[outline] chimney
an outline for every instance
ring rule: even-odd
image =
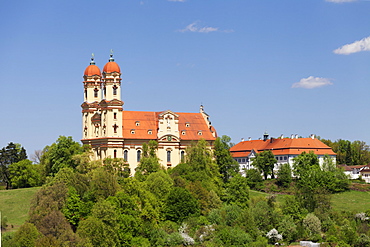
[[[295,137],[295,139],[298,139],[298,134],[296,134]]]
[[[241,138],[241,141],[244,142],[244,138]]]
[[[280,139],[283,139],[284,137],[283,133],[282,135],[281,133]]]
[[[315,139],[315,134],[311,134],[311,138],[314,139]]]
[[[248,137],[248,141],[251,141],[252,140],[251,137]]]
[[[291,134],[291,139],[294,139],[294,134]]]
[[[266,141],[267,140],[269,136],[267,132],[266,130],[263,136],[263,140]]]
[[[273,143],[274,139],[272,136],[270,139],[270,143]]]

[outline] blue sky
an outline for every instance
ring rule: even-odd
[[[83,71],[89,64],[91,53],[95,54],[95,62],[101,69],[109,59],[110,49],[114,50],[115,61],[120,65],[122,73],[122,98],[126,110],[154,111],[171,110],[177,112],[198,112],[202,103],[219,135],[229,135],[236,144],[242,138],[260,138],[265,130],[273,137],[295,134],[306,137],[315,134],[327,139],[361,140],[370,144],[370,105],[369,101],[370,83],[370,1],[332,0],[212,0],[163,0],[55,1],[0,1],[0,38],[1,97],[2,115],[0,123],[0,148],[11,142],[17,142],[25,147],[29,155],[55,141],[59,135],[72,136],[77,142],[81,137],[81,104],[83,100]]]

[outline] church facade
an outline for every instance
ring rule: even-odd
[[[204,112],[203,106],[200,107],[199,113],[188,113],[174,112],[170,110],[154,112],[148,111],[127,111],[123,109],[123,102],[121,99],[121,71],[119,65],[115,62],[112,53],[110,58],[103,68],[102,73],[92,57],[89,67],[85,69],[83,78],[84,92],[84,101],[81,106],[82,108],[82,143],[91,146],[93,153],[93,159],[103,159],[108,157],[115,158],[122,158],[128,163],[132,174],[140,161],[143,144],[153,140],[158,142],[157,156],[164,167],[172,167],[177,165],[183,160],[186,153],[186,147],[195,141],[202,139],[206,140],[209,146],[212,147],[217,136],[217,134],[209,119],[209,115]]]

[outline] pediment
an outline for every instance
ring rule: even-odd
[[[92,122],[100,122],[101,120],[101,114],[100,114],[96,112],[92,117],[92,119],[91,117]]]
[[[161,137],[157,140],[160,142],[178,142],[180,141],[179,138],[173,135],[165,135]]]
[[[163,118],[167,115],[172,115],[176,121],[177,120],[179,119],[179,115],[169,110],[168,110],[161,112],[158,116],[159,119],[165,119]]]

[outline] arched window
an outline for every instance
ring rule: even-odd
[[[94,96],[95,98],[98,97],[98,93],[99,89],[95,88],[94,91]]]
[[[113,87],[113,95],[117,95],[117,88],[118,88],[115,84]]]
[[[141,150],[138,150],[137,153],[137,162],[140,162],[141,156]]]
[[[124,150],[124,161],[127,161],[128,159],[128,150]]]
[[[114,150],[114,158],[117,158],[117,150]]]
[[[185,160],[185,151],[181,151],[180,154],[181,162],[184,162]]]
[[[169,149],[167,152],[167,163],[170,163],[171,161],[171,152]]]

